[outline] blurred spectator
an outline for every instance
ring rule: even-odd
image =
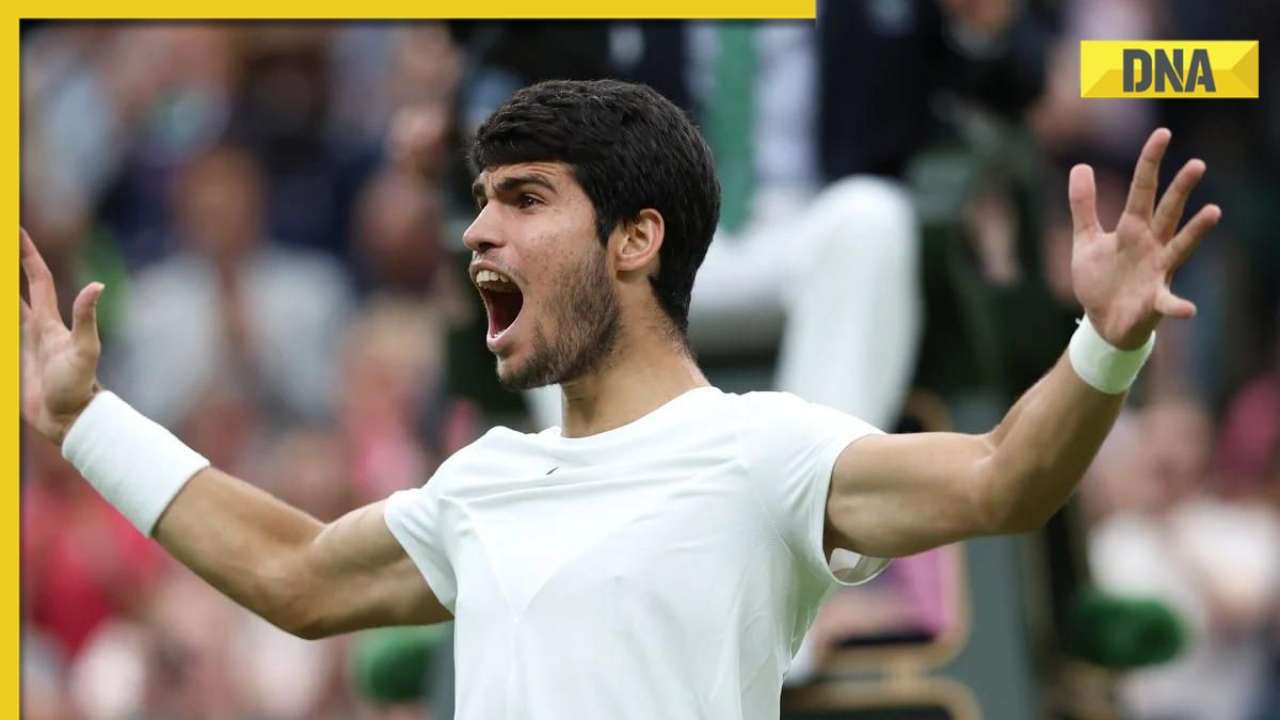
[[[382,499],[393,491],[422,484],[444,458],[476,437],[478,420],[470,403],[450,397],[443,381],[443,318],[437,310],[401,300],[385,299],[373,304],[353,325],[346,341],[339,422],[350,456],[357,505]]]
[[[357,208],[354,247],[357,268],[361,275],[361,284],[366,291],[429,299],[440,296],[442,282],[449,282],[442,271],[445,258],[443,238],[444,223],[441,191],[415,173],[393,167],[374,175],[362,191]]]
[[[69,668],[74,705],[88,717],[251,717],[275,720],[351,717],[355,707],[345,684],[345,639],[309,643],[291,636],[229,602],[193,574],[166,562],[163,574],[136,591],[146,602],[130,615],[132,620],[104,618]],[[268,489],[295,506],[327,521],[354,508],[350,484],[344,472],[343,445],[333,433],[302,431],[286,435],[264,453],[269,458],[257,468]],[[157,547],[130,530],[135,539],[159,558]],[[44,663],[54,662],[46,653]]]
[[[244,697],[236,691],[235,678],[245,660],[234,656],[235,624],[243,610],[232,604],[193,574],[183,568],[175,568],[155,595],[145,625],[146,636],[145,705],[148,717],[167,718],[209,718],[232,717],[243,707]],[[103,667],[102,674],[110,677],[110,667]]]
[[[1142,446],[1143,439],[1141,413],[1127,408],[1121,411],[1109,435],[1100,448],[1082,483],[1081,499],[1088,527],[1095,527],[1114,513],[1140,511],[1149,504],[1142,498],[1158,487],[1151,483],[1136,483],[1131,479],[1136,476],[1145,476],[1140,465],[1145,462]]]
[[[1185,621],[1189,636],[1186,654],[1165,666],[1129,673],[1121,680],[1121,695],[1128,713],[1134,718],[1178,718],[1217,720],[1246,717],[1265,688],[1269,639],[1262,630],[1270,618],[1280,585],[1280,523],[1274,510],[1259,503],[1221,499],[1205,490],[1211,465],[1212,427],[1204,407],[1188,399],[1161,399],[1142,411],[1139,436],[1130,444],[1129,473],[1111,475],[1110,480],[1130,485],[1130,493],[1111,495],[1119,501],[1090,532],[1089,545],[1092,570],[1099,586],[1112,592],[1155,597],[1170,604]]]
[[[1280,499],[1280,478],[1274,477],[1280,457],[1280,345],[1276,351],[1275,368],[1251,380],[1236,392],[1227,405],[1218,439],[1218,471],[1225,491],[1234,496],[1252,496],[1265,493]]]
[[[68,697],[65,659],[46,635],[24,621],[21,630],[21,715],[29,720],[71,720],[75,719],[74,709]]]
[[[463,75],[462,95],[460,99],[463,130],[470,135],[504,101],[520,87],[544,80],[557,79],[592,79],[610,76],[613,72],[610,55],[609,24],[599,22],[567,21],[523,21],[454,21],[449,27],[455,41],[464,51],[467,61]]]
[[[74,469],[60,457],[58,449],[42,442],[31,442],[25,449],[24,464],[26,481],[22,494],[22,525],[21,544],[24,600],[32,626],[47,640],[51,663],[58,656],[69,662],[77,656],[105,622],[117,615],[136,615],[168,563],[161,549],[136,532],[131,524],[78,477]]]
[[[830,1],[821,3],[817,24],[820,39],[822,170],[829,181],[857,173],[900,176],[915,153],[953,132],[955,103],[972,104],[1015,121],[1040,94],[1044,81],[1044,45],[1049,36],[1051,16],[1036,3],[1011,0],[881,0],[876,2],[852,3]]]
[[[350,473],[346,447],[341,436],[332,429],[305,429],[287,432],[273,443],[260,471],[267,489],[278,498],[324,522],[330,522],[363,504],[356,499]]]
[[[231,651],[238,660],[233,665],[236,695],[243,698],[243,709],[249,716],[279,720],[309,720],[313,718],[332,718],[351,717],[352,699],[343,684],[347,638],[331,639],[318,642],[305,641],[284,632],[251,613],[236,608],[237,612]]]
[[[137,127],[150,118],[149,111],[165,87],[169,64],[152,60],[163,57],[171,50],[170,39],[162,29],[140,29],[126,35],[109,26],[69,26],[32,31],[27,46],[32,62],[25,64],[24,109],[29,113],[24,145],[25,176],[34,180],[40,191],[28,194],[42,216],[54,216],[65,207],[92,207],[102,189],[117,168]]]
[[[260,469],[272,426],[260,410],[259,399],[254,397],[232,377],[218,377],[195,396],[187,413],[175,430],[191,447],[209,459],[213,465],[241,477],[257,480],[261,476]]]
[[[380,144],[387,139],[392,117],[398,109],[408,107],[442,107],[451,112],[462,69],[461,59],[445,23],[433,22],[396,23],[371,22],[367,23],[344,23],[334,28],[330,54],[334,75],[334,90],[330,123],[335,132],[354,135],[374,144]]]
[[[337,344],[351,307],[348,283],[340,267],[329,258],[270,245],[262,223],[262,182],[253,158],[241,149],[225,145],[202,155],[185,168],[176,190],[183,250],[140,274],[130,300],[117,384],[138,408],[158,421],[171,426],[188,416],[196,400],[216,378],[231,378],[271,412],[287,418],[321,418],[331,410],[336,379]]]
[[[340,258],[345,256],[353,200],[363,180],[376,164],[379,152],[376,144],[361,142],[360,138],[334,132],[330,123],[332,70],[330,47],[334,25],[305,22],[301,24],[250,24],[241,32],[242,61],[231,124],[231,136],[252,152],[262,167],[265,224],[274,240],[297,248],[324,251]]]
[[[389,154],[396,165],[413,170],[424,177],[438,179],[443,175],[450,160],[451,141],[455,145],[458,139],[454,133],[455,95],[461,75],[460,59],[446,28],[439,23],[407,27],[397,44],[388,86],[394,110],[384,137],[390,142]]]
[[[138,268],[175,250],[176,239],[172,230],[173,213],[165,190],[186,161],[215,144],[229,127],[233,91],[240,67],[231,25],[150,24],[140,28],[115,28],[116,42],[129,47],[141,37],[152,39],[141,46],[146,70],[154,75],[155,88],[147,95],[129,100],[137,108],[129,111],[139,117],[131,131],[113,139],[118,160],[99,191],[88,198],[101,224],[114,240],[113,246],[131,268]]]
[[[1115,162],[1129,164],[1135,148],[1139,148],[1156,122],[1157,108],[1155,104],[1137,100],[1123,100],[1103,102],[1080,102],[1079,44],[1082,39],[1122,39],[1156,37],[1156,4],[1148,0],[1078,0],[1064,5],[1062,31],[1049,50],[1045,89],[1028,118],[1048,151],[1061,154],[1080,148],[1093,148],[1098,155]],[[1100,214],[1099,219],[1108,227],[1108,217]],[[1107,196],[1098,192],[1099,199]]]
[[[146,705],[148,675],[146,663],[150,638],[140,625],[131,621],[117,619],[108,622],[98,631],[70,669],[70,696],[80,715],[89,718],[123,718],[136,716],[142,713]],[[201,712],[194,704],[191,710]]]

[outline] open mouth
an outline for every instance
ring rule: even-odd
[[[483,300],[489,320],[488,334],[491,339],[501,335],[516,321],[523,304],[523,295],[519,288],[510,278],[491,270],[482,270],[477,273],[475,281]]]

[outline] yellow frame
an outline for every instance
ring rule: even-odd
[[[279,3],[268,6],[243,0],[206,5],[190,5],[148,0],[109,4],[80,1],[30,8],[28,12],[19,12],[19,17],[47,19],[459,19],[563,18],[588,19],[811,19],[815,17],[816,0],[650,0],[646,1],[552,0],[536,3],[466,0],[434,0],[430,2],[409,3],[398,0],[378,0],[361,4],[358,17],[352,17],[352,4],[329,1],[310,3]]]
[[[347,2],[279,3],[268,5],[239,1],[205,5],[162,3],[153,0],[109,4],[82,2],[20,5],[11,32],[6,73],[6,133],[11,171],[5,214],[15,226],[19,220],[18,166],[20,155],[19,122],[20,35],[22,19],[437,19],[566,18],[599,19],[814,19],[817,0],[667,0],[619,1],[551,0],[534,4],[503,1],[445,0],[423,3],[381,0],[360,5],[360,17],[351,17],[352,6]],[[3,562],[4,614],[12,624],[5,623],[3,641],[6,682],[0,688],[0,706],[11,707],[12,717],[20,716],[20,658],[19,475],[19,414],[15,412],[4,429],[1,452],[12,475],[3,508],[12,521],[3,532],[5,554]],[[10,305],[9,320],[5,321],[13,347],[5,353],[3,392],[7,404],[18,409],[18,307]],[[10,297],[18,292],[18,273],[7,275]],[[13,258],[17,268],[16,242]]]

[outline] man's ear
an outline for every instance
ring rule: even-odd
[[[656,269],[660,250],[664,241],[665,231],[665,223],[661,214],[656,210],[649,208],[640,211],[634,219],[625,223],[616,254],[616,270],[620,273],[631,273],[643,270],[645,275],[651,274],[650,269]]]

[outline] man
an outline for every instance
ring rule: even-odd
[[[1073,168],[1069,196],[1076,221],[1075,286],[1088,317],[1069,352],[988,434],[884,435],[858,420],[781,393],[726,394],[708,385],[687,349],[684,333],[692,281],[717,223],[718,187],[706,145],[678,108],[645,87],[609,81],[543,83],[517,93],[480,128],[472,153],[478,214],[463,238],[475,255],[470,272],[489,312],[488,338],[501,381],[514,388],[561,383],[564,426],[530,436],[499,427],[448,460],[429,483],[323,524],[217,469],[93,381],[99,348],[93,309],[103,287],[95,282],[79,293],[69,332],[58,316],[52,279],[29,237],[21,237],[31,302],[22,301],[23,416],[142,530],[229,597],[296,635],[318,637],[367,627],[455,620],[459,718],[777,718],[781,678],[822,597],[838,582],[865,582],[894,557],[968,537],[1035,528],[1066,499],[1109,428],[1164,316],[1191,317],[1195,307],[1170,293],[1168,279],[1221,214],[1209,205],[1175,233],[1184,204],[1205,165],[1190,161],[1155,207],[1157,168],[1171,136],[1159,129],[1144,146],[1125,214],[1112,234],[1097,225],[1090,168]]]

